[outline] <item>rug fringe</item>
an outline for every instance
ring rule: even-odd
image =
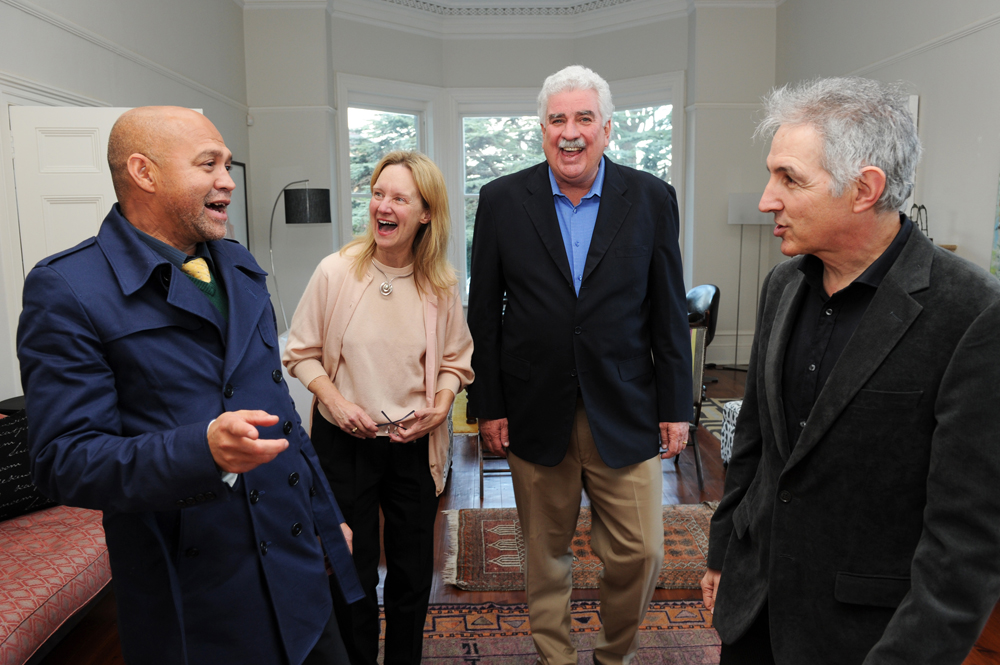
[[[447,527],[447,535],[446,548],[444,560],[444,567],[442,573],[442,581],[446,584],[456,585],[457,581],[457,564],[459,544],[459,510],[443,510],[442,512],[445,516]]]

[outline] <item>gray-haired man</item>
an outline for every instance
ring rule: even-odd
[[[723,500],[713,520],[704,595],[723,643],[722,663],[959,665],[971,648],[1000,593],[1000,442],[994,397],[1000,385],[1000,286],[987,272],[934,245],[898,210],[909,195],[921,149],[905,96],[897,87],[863,79],[827,79],[775,90],[767,100],[767,115],[757,133],[774,138],[766,163],[771,176],[760,203],[760,211],[773,212],[783,254],[800,257],[777,266],[766,279],[761,296],[759,321]]]

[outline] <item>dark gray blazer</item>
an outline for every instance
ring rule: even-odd
[[[722,571],[713,624],[727,644],[742,636],[766,600],[777,664],[959,664],[973,645],[1000,593],[1000,426],[997,397],[1000,392],[1000,284],[994,276],[934,245],[915,230],[885,279],[822,390],[797,444],[791,452],[784,424],[781,378],[785,350],[805,288],[798,258],[776,266],[765,281],[743,405],[737,421],[733,457],[727,472],[725,496],[712,522],[708,565]]]
[[[654,458],[660,449],[658,423],[690,420],[692,407],[690,341],[678,238],[678,213],[674,189],[653,175],[615,164],[605,156],[605,177],[597,219],[577,297],[561,234],[546,162],[495,180],[481,189],[472,252],[468,321],[475,344],[472,362],[477,378],[469,399],[477,417],[509,419],[510,450],[521,459],[549,467],[560,463],[568,447],[578,390],[582,395],[596,446],[604,463],[615,469]]]

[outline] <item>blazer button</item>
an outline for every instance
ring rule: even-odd
[[[259,546],[260,551],[262,556],[266,556],[267,555],[268,547],[268,543],[264,541],[260,541]]]
[[[175,502],[176,507],[183,508],[187,505],[186,504],[185,500],[181,499],[180,499]]]
[[[285,421],[282,430],[285,435],[287,435],[291,433],[293,429],[293,425],[291,421]]]
[[[199,550],[194,547],[190,547],[185,552],[185,556],[191,558],[199,556]]]
[[[231,384],[227,384],[224,388],[223,393],[225,398],[231,398],[234,393],[234,388]]]
[[[574,330],[574,333],[578,335],[582,333],[582,329],[580,326],[576,326]]]
[[[289,485],[295,487],[298,483],[300,478],[298,472],[293,472],[288,476],[288,481]]]
[[[275,369],[272,373],[272,378],[275,383],[280,383],[283,379],[282,373],[280,369]]]
[[[185,499],[185,504],[189,506],[196,505],[197,501],[194,497],[189,497]]]
[[[259,491],[255,489],[250,492],[249,496],[251,504],[255,504],[258,503],[260,496]]]
[[[779,495],[780,500],[785,503],[789,503],[792,499],[792,493],[787,490],[782,490]]]
[[[293,537],[297,537],[301,534],[303,529],[301,523],[294,523],[291,528],[291,533]]]
[[[571,370],[570,375],[572,377],[576,377],[577,375],[577,371],[578,370],[575,369]]]

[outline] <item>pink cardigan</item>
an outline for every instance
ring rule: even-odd
[[[282,361],[289,372],[306,386],[323,374],[333,379],[339,366],[343,338],[362,293],[373,281],[369,273],[360,280],[354,274],[352,257],[337,252],[326,257],[316,269],[293,316]],[[453,288],[448,301],[439,307],[439,299],[426,285],[422,294],[426,338],[425,381],[427,406],[433,406],[440,377],[448,373],[458,380],[458,390],[471,383],[474,377],[471,365],[472,339],[466,322],[457,288]],[[443,490],[447,479],[450,441],[448,423],[444,422],[429,437],[429,465],[438,496]],[[453,388],[455,381],[449,379],[444,387]]]

